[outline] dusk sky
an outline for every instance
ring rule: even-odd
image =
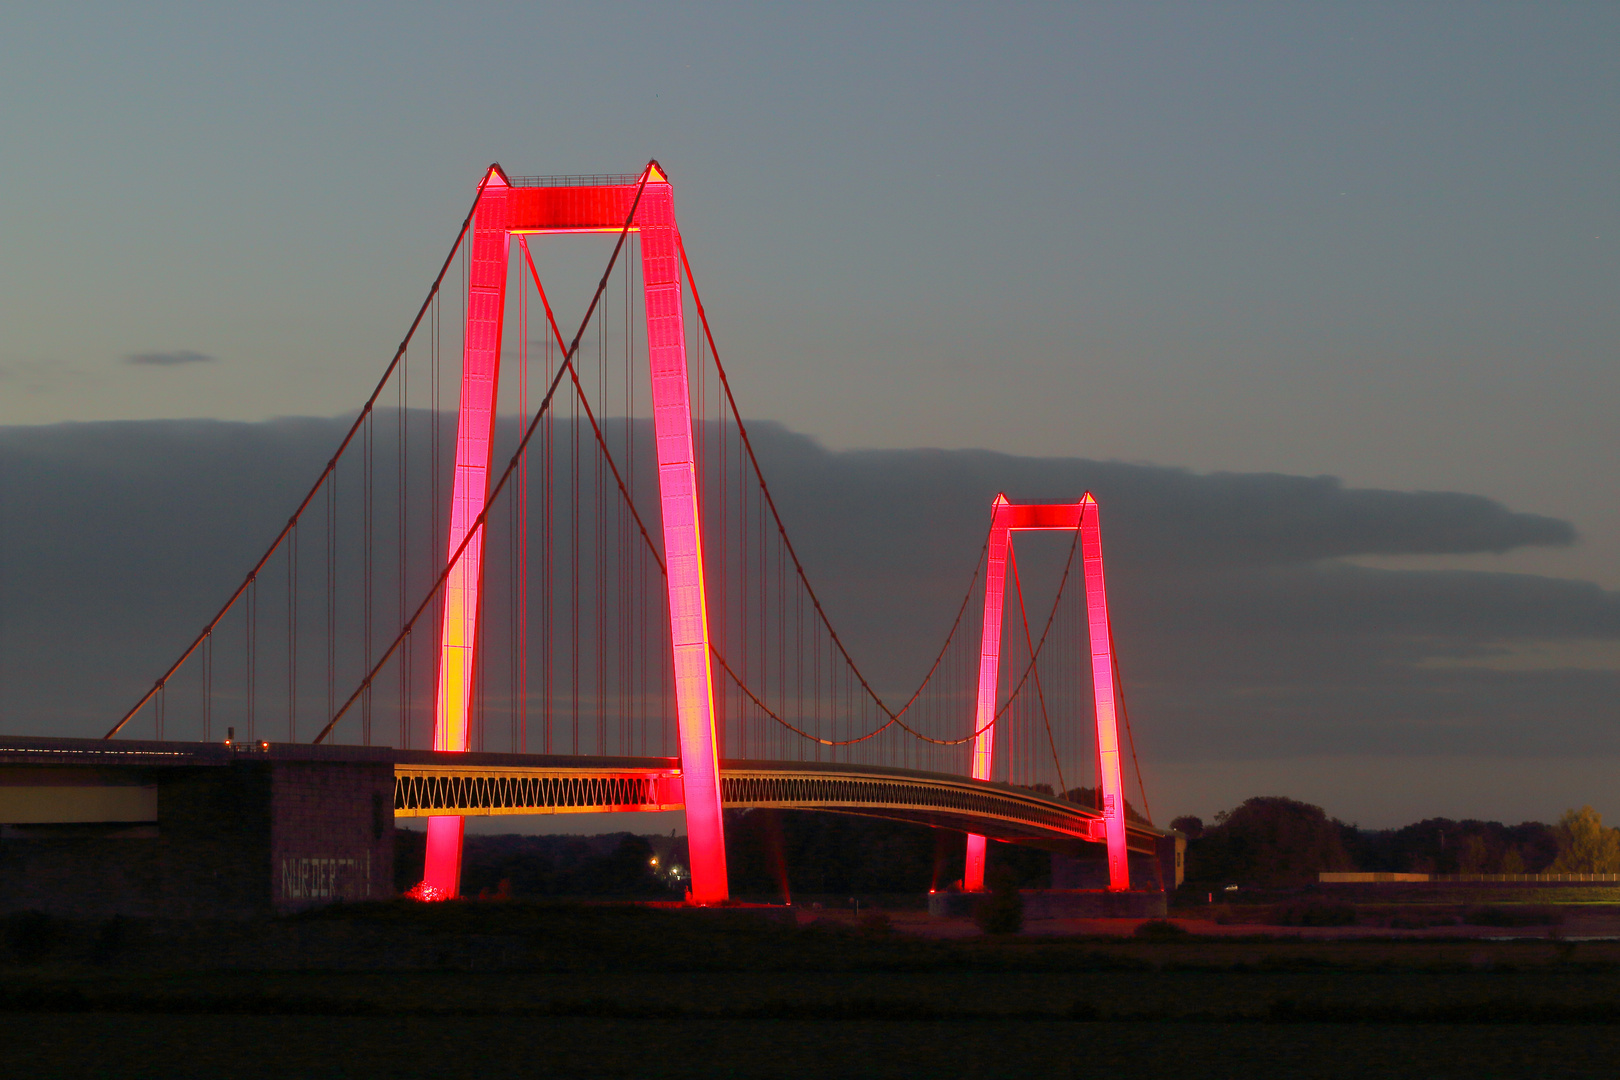
[[[1614,779],[1620,766],[1620,303],[1620,8],[1612,4],[887,6],[359,5],[8,7],[0,23],[0,465],[85,458],[39,426],[83,421],[330,419],[359,407],[408,324],[489,162],[517,175],[635,171],[655,156],[673,179],[681,226],[745,415],[816,441],[828,460],[797,474],[807,501],[827,476],[903,476],[918,447],[1001,452],[1007,481],[1113,483],[1143,515],[1121,532],[1179,569],[1202,541],[1181,532],[1158,548],[1146,522],[1171,530],[1194,516],[1129,493],[1177,491],[1203,514],[1248,513],[1209,544],[1259,544],[1267,576],[1251,624],[1197,634],[1137,629],[1191,673],[1217,656],[1302,640],[1366,669],[1298,661],[1287,719],[1215,710],[1201,729],[1188,678],[1159,701],[1166,721],[1145,764],[1163,807],[1208,815],[1250,794],[1290,794],[1375,826],[1431,815],[1548,818],[1583,802],[1620,817]],[[18,554],[0,578],[0,726],[23,698],[25,639],[46,616],[17,602],[17,577],[41,567]],[[20,536],[46,496],[13,473],[0,490],[0,532]],[[1389,681],[1357,705],[1343,688],[1391,665],[1448,683]],[[1456,713],[1458,678],[1518,680],[1482,695],[1477,718]],[[1266,516],[1313,477],[1323,516]],[[1432,727],[1391,727],[1390,700],[1434,703]],[[974,499],[996,476],[979,455],[961,484]],[[1188,584],[1213,611],[1234,578]],[[1320,523],[1383,522],[1340,544]],[[1172,620],[1173,597],[1161,586],[1142,603]],[[1331,590],[1351,579],[1364,606],[1349,611]],[[861,553],[838,549],[825,565],[857,567]],[[164,616],[192,628],[205,616],[190,607]],[[1395,655],[1391,642],[1441,642]],[[1320,700],[1300,691],[1319,670]]]

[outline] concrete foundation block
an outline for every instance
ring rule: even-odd
[[[1111,892],[1096,890],[1021,890],[1025,921],[1064,918],[1118,918],[1139,919],[1164,918],[1167,914],[1167,895],[1160,891]],[[961,893],[936,893],[929,896],[928,909],[931,915],[951,917],[970,917],[980,899],[987,894]]]

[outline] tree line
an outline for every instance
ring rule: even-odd
[[[1176,818],[1170,826],[1188,836],[1186,876],[1190,889],[1227,884],[1269,886],[1314,883],[1319,872],[1342,870],[1445,873],[1620,873],[1620,830],[1606,826],[1591,807],[1568,811],[1555,825],[1432,818],[1396,829],[1369,830],[1329,817],[1323,808],[1281,796],[1255,797],[1205,823],[1195,817]],[[833,813],[757,809],[725,813],[730,887],[735,896],[766,900],[918,894],[949,889],[963,877],[963,834],[916,824]],[[679,898],[685,893],[685,838],[620,834],[597,836],[468,835],[463,860],[463,892],[469,896]],[[1009,844],[989,845],[992,874],[1024,889],[1049,886],[1051,859],[1046,851]],[[396,883],[403,892],[421,877],[424,834],[402,830],[396,834]],[[1083,804],[1089,791],[1069,793]]]
[[[1514,826],[1492,821],[1433,818],[1395,829],[1369,830],[1329,817],[1322,808],[1285,797],[1256,797],[1217,815],[1211,825],[1194,816],[1175,818],[1170,826],[1188,837],[1186,876],[1189,882],[1267,885],[1300,884],[1315,880],[1322,871],[1412,872],[1449,874],[1540,873],[1620,873],[1620,829],[1603,826],[1601,815],[1589,806],[1568,810],[1555,825],[1529,821]]]
[[[789,898],[846,899],[945,890],[963,877],[964,834],[916,824],[833,813],[755,809],[726,811],[727,857],[731,892],[739,898],[780,902]],[[686,838],[618,833],[594,836],[510,835],[467,835],[463,850],[462,894],[490,898],[595,897],[629,899],[680,899],[686,891]],[[1020,887],[1042,887],[1049,881],[1050,861],[1047,852],[1008,844],[991,844],[991,871]],[[426,836],[417,830],[396,830],[395,885],[402,893],[421,879]]]

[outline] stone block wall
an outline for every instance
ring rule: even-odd
[[[270,851],[270,894],[275,911],[286,912],[342,901],[351,902],[384,899],[394,895],[393,871],[394,831],[393,802],[394,771],[391,763],[344,763],[314,760],[274,762],[272,776]]]
[[[1051,888],[1059,890],[1087,890],[1106,889],[1110,883],[1105,849],[1100,845],[1093,845],[1094,850],[1077,856],[1054,853],[1051,860]],[[1174,850],[1172,842],[1168,865],[1165,860],[1165,849],[1162,843],[1158,854],[1150,855],[1134,852],[1127,854],[1132,889],[1156,891],[1175,887]]]

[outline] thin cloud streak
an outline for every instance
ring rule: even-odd
[[[171,367],[188,365],[218,363],[218,357],[190,350],[176,350],[165,352],[151,352],[131,354],[125,357],[125,363],[138,366]]]

